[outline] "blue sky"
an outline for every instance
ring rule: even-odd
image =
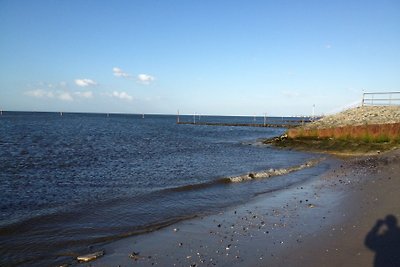
[[[317,113],[328,113],[352,104],[361,99],[362,91],[400,91],[400,1],[327,1],[321,0],[243,1],[171,0],[115,1],[61,0],[41,1],[0,0],[0,108],[4,110],[146,113],[174,114],[179,109],[181,113],[191,114],[195,112],[205,114],[238,115],[268,114],[272,116],[311,114],[314,103]]]

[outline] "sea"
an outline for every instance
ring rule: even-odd
[[[147,233],[186,219],[219,212],[228,207],[242,204],[261,194],[267,194],[307,180],[319,174],[326,167],[323,163],[311,168],[298,168],[289,175],[268,175],[260,179],[239,180],[231,178],[259,172],[275,173],[274,170],[284,170],[298,166],[317,158],[315,154],[278,149],[262,143],[263,139],[281,135],[285,132],[284,128],[191,125],[178,125],[176,116],[164,115],[21,112],[3,112],[0,119],[0,266],[54,266],[109,242],[125,237]],[[263,117],[205,116],[180,116],[180,121],[235,123],[263,123]],[[285,121],[282,117],[268,119],[268,121]]]

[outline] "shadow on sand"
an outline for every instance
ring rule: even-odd
[[[387,215],[385,220],[379,219],[367,235],[365,239],[365,246],[375,252],[374,267],[385,267],[400,266],[400,229],[397,224],[397,218],[392,215]]]

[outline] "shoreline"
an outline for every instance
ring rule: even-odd
[[[276,247],[271,250],[276,255],[280,249],[280,242],[288,243],[293,238],[283,235],[282,231],[295,226],[296,216],[302,216],[310,225],[313,221],[305,215],[315,211],[319,213],[315,207],[322,204],[316,204],[319,200],[319,195],[312,189],[315,177],[303,183],[292,185],[286,188],[270,193],[261,194],[246,203],[226,208],[221,212],[183,221],[151,233],[113,242],[102,247],[107,252],[104,257],[92,262],[86,266],[108,266],[113,265],[128,266],[132,264],[143,266],[195,266],[199,265],[214,266],[243,265],[258,266],[266,257],[266,253],[256,248],[263,238],[271,238]],[[133,253],[139,253],[135,259],[128,257]],[[253,258],[253,252],[257,253],[257,257]],[[329,203],[323,200],[324,205]],[[334,159],[331,164],[336,164]],[[269,206],[266,210],[265,205]],[[301,204],[298,200],[302,200]]]
[[[239,265],[254,266],[289,266],[294,264],[298,266],[351,266],[355,264],[362,266],[372,266],[374,253],[365,247],[363,241],[366,235],[376,220],[391,213],[400,219],[400,209],[396,207],[396,189],[400,189],[399,175],[400,171],[400,149],[373,156],[354,157],[349,160],[330,159],[330,170],[301,184],[294,185],[282,190],[257,196],[249,202],[235,207],[229,208],[218,214],[205,216],[183,221],[151,233],[127,238],[101,246],[106,252],[105,256],[88,264],[88,266],[108,266],[113,265],[128,266],[134,264],[142,266],[186,266],[190,265],[223,266]]]

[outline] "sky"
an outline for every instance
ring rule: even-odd
[[[229,1],[219,0],[145,0],[141,1],[61,0],[0,0],[0,109],[18,111],[42,111],[175,114],[179,110],[181,114],[256,115],[284,116],[289,115],[311,115],[314,104],[316,114],[327,114],[361,102],[362,92],[400,91],[400,0],[380,1],[270,0]]]

